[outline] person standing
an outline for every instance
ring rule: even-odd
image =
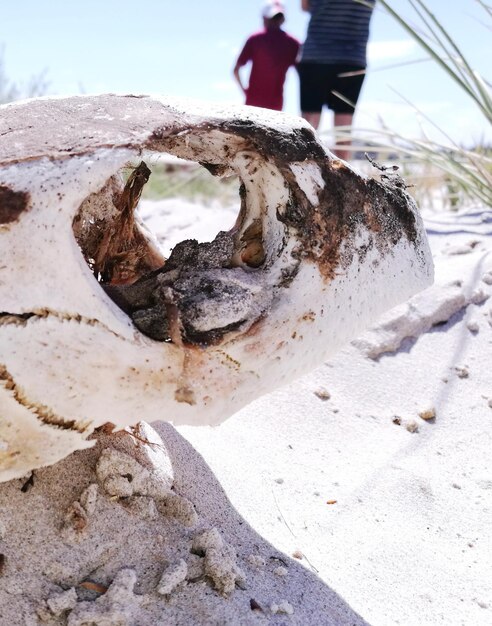
[[[300,95],[302,115],[316,130],[319,126],[323,105],[334,111],[334,125],[350,127],[365,76],[367,63],[366,53],[370,23],[375,1],[371,0],[363,4],[357,0],[301,0],[302,9],[311,14],[306,37],[298,67],[300,82]],[[338,143],[343,147],[335,148],[335,154],[346,161],[350,156],[350,140]]]
[[[280,28],[285,21],[285,10],[282,2],[270,1],[265,6],[262,12],[264,29],[250,36],[247,40],[236,62],[233,73],[236,80],[246,97],[245,104],[280,111],[283,107],[283,89],[287,71],[291,66],[295,65],[300,47],[299,41]],[[252,63],[248,87],[244,86],[240,74],[240,68],[248,63]]]

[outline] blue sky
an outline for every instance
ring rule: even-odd
[[[5,73],[13,80],[26,84],[31,76],[45,69],[51,94],[118,92],[122,93],[155,93],[187,96],[215,101],[241,103],[242,97],[231,76],[234,60],[247,36],[260,27],[261,0],[181,0],[147,0],[141,3],[127,0],[20,0],[1,3],[0,43],[4,48]],[[390,66],[424,58],[425,54],[380,7],[373,17],[369,52],[370,68],[364,87],[356,120],[358,127],[377,127],[379,118],[404,135],[417,136],[421,133],[420,116],[405,102],[404,97],[436,122],[456,141],[469,144],[491,134],[480,114],[445,74],[429,61],[386,70]],[[492,34],[484,24],[486,17],[475,0],[428,0],[428,5],[458,41],[478,71],[487,77],[487,64],[492,57]],[[302,40],[305,35],[308,17],[300,8],[301,0],[287,0],[285,29]],[[298,85],[295,70],[290,70],[286,86],[285,111],[298,114]],[[406,15],[412,15],[407,0],[394,0],[392,5]],[[325,113],[322,126],[328,128],[331,122],[330,113]],[[428,127],[428,134],[435,136],[433,129]]]

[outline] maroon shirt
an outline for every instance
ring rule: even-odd
[[[237,66],[241,67],[252,60],[252,66],[246,98],[246,104],[276,110],[283,110],[283,88],[287,71],[289,67],[295,64],[300,45],[297,39],[280,29],[267,29],[251,35],[247,40],[237,60]]]

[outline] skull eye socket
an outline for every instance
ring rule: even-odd
[[[158,341],[204,343],[217,342],[226,334],[245,326],[252,311],[256,319],[265,296],[258,297],[258,283],[243,275],[262,268],[266,258],[263,241],[262,219],[247,220],[246,195],[244,184],[238,190],[239,178],[235,175],[218,181],[210,175],[222,175],[220,166],[209,165],[175,166],[152,164],[157,180],[149,190],[149,196],[155,198],[161,194],[170,199],[180,193],[187,195],[222,192],[227,200],[241,205],[238,217],[231,211],[221,213],[228,216],[221,225],[229,230],[221,230],[209,243],[191,239],[169,241],[162,231],[162,223],[151,214],[145,201],[140,202],[152,173],[146,161],[140,161],[110,177],[102,189],[85,199],[72,223],[76,240],[90,269],[109,297],[127,314],[142,333]],[[201,219],[199,239],[206,238],[212,231],[204,227]],[[154,223],[161,232],[153,236],[144,221]],[[173,224],[179,226],[179,217],[168,213]],[[139,209],[140,203],[148,208],[141,213]]]
[[[147,273],[162,266],[166,260],[156,245],[151,245],[151,238],[139,224],[136,211],[143,189],[151,174],[147,164],[143,161],[132,169],[126,179],[119,173],[110,177],[103,188],[96,193],[91,194],[82,204],[73,222],[75,237],[89,266],[97,280],[104,284],[119,284],[132,283]]]

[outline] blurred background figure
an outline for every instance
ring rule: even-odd
[[[285,10],[283,4],[277,1],[271,1],[266,3],[262,11],[264,29],[250,36],[247,40],[238,58],[233,71],[236,80],[246,97],[245,104],[280,111],[283,107],[283,91],[287,70],[296,63],[300,45],[298,41],[281,28],[285,20]],[[240,74],[240,68],[250,62],[252,63],[248,87],[244,86]]]
[[[323,105],[334,111],[334,127],[350,127],[364,79],[367,62],[366,52],[369,35],[369,27],[375,0],[370,0],[363,4],[356,0],[301,0],[302,9],[311,15],[299,65],[301,114],[316,130],[319,126]],[[334,153],[346,161],[350,156],[350,139],[339,141]]]

